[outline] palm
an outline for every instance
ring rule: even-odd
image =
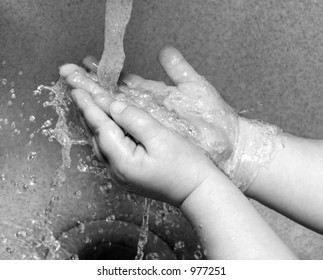
[[[197,140],[197,144],[210,155],[213,160],[220,166],[230,157],[234,142],[237,118],[232,108],[228,105],[211,85],[203,79],[199,81],[191,82],[183,82],[177,86],[177,91],[172,92],[165,100],[164,103],[168,110],[173,110],[182,118],[183,118],[193,125],[198,130]]]

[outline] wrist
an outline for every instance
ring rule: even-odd
[[[186,197],[180,205],[180,209],[185,213],[185,209],[192,207],[194,208],[197,204],[199,208],[206,200],[212,200],[217,197],[216,193],[223,192],[224,188],[228,185],[234,186],[223,172],[214,166],[209,172],[207,177],[204,178]]]
[[[223,171],[240,190],[244,192],[249,188],[257,176],[259,169],[264,167],[267,168],[277,153],[279,151],[284,148],[284,138],[282,135],[282,130],[276,126],[255,120],[250,120],[239,116],[238,121],[236,139],[231,156],[224,166]]]

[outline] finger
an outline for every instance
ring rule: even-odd
[[[92,140],[92,144],[93,150],[95,154],[100,161],[104,163],[108,163],[105,157],[101,152],[98,145],[95,137],[93,135]]]
[[[134,106],[130,106],[124,102],[118,101],[114,101],[111,105],[110,109],[111,115],[117,124],[139,141],[139,142],[143,144],[145,148],[149,148],[155,140],[159,137],[161,133],[165,128],[156,120],[144,111]]]
[[[73,89],[72,92],[72,96],[78,107],[85,119],[89,127],[93,133],[96,138],[96,142],[100,148],[101,151],[108,159],[116,162],[121,158],[123,158],[130,154],[133,150],[135,144],[129,141],[129,138],[125,139],[125,136],[121,128],[112,120],[97,106],[93,103],[92,99],[88,93],[83,90],[79,89]]]
[[[86,56],[83,60],[83,64],[91,71],[95,72],[96,73],[98,68],[99,62],[94,56]]]
[[[93,136],[93,134],[91,130],[88,126],[86,122],[81,114],[79,114],[79,119],[82,126],[85,132],[85,133],[89,138]]]
[[[93,102],[102,110],[106,113],[106,114],[111,115],[110,112],[110,107],[113,101],[115,101],[115,99],[109,95],[105,94],[100,94],[96,95],[93,99]]]
[[[133,74],[122,74],[121,78],[124,83],[129,87],[132,88],[136,88],[141,84],[143,83],[144,79],[141,77],[137,75]]]
[[[74,64],[66,64],[59,67],[59,72],[60,76],[66,77],[74,72],[82,73],[82,74],[86,75],[86,73],[85,69]]]
[[[166,73],[175,85],[186,82],[191,82],[200,81],[202,78],[193,68],[186,60],[183,56],[178,50],[173,47],[169,46],[165,46],[160,50],[158,55],[158,59],[162,67]]]
[[[122,80],[128,87],[133,88],[138,88],[143,89],[149,91],[156,91],[160,92],[166,89],[168,87],[167,86],[164,82],[145,79],[137,75],[133,74],[127,74],[123,76]]]
[[[66,78],[66,80],[72,87],[81,89],[89,93],[92,97],[93,99],[96,95],[101,94],[110,94],[108,91],[103,88],[97,83],[83,73],[77,71],[69,74]]]
[[[102,125],[108,123],[111,127],[113,130],[119,127],[109,118],[107,114],[102,111],[97,105],[95,105],[90,95],[85,91],[81,89],[74,89],[71,93],[73,99],[76,103],[86,122],[89,127],[93,133],[94,133],[102,127]]]

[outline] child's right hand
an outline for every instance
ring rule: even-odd
[[[106,107],[104,111],[95,104],[91,96],[85,91],[81,89],[73,89],[72,95],[94,136],[99,149],[106,158],[110,169],[111,175],[122,187],[131,192],[148,197],[164,201],[175,206],[180,206],[190,193],[217,170],[211,160],[205,155],[201,149],[190,143],[176,133],[165,127],[143,110],[125,103],[117,101]]]

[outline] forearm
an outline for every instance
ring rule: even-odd
[[[182,212],[192,224],[201,240],[203,246],[209,259],[293,259],[296,257],[292,253],[263,220],[247,199],[230,181],[226,176],[216,170],[213,175],[213,179],[205,181],[186,198],[181,207]]]
[[[285,133],[284,149],[280,150],[267,168],[260,168],[257,176],[250,188],[246,191],[246,195],[253,198],[298,222],[318,232],[323,233],[323,141],[307,139],[293,136]]]

